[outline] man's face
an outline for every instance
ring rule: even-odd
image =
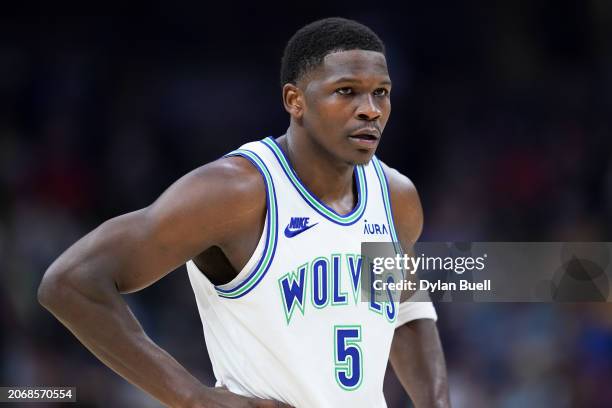
[[[333,157],[343,162],[353,164],[365,164],[373,157],[391,110],[390,97],[391,83],[384,54],[378,52],[358,50],[336,52],[326,55],[321,65],[305,76],[297,85],[303,90],[305,104],[302,119],[302,124],[314,141]]]

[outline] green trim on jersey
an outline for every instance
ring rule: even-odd
[[[255,270],[250,272],[246,280],[241,282],[233,289],[226,289],[214,287],[220,297],[227,298],[238,298],[245,294],[257,285],[271,264],[276,247],[278,238],[277,215],[277,207],[276,196],[271,174],[259,156],[250,151],[242,149],[238,149],[225,156],[242,156],[251,160],[256,166],[264,178],[267,195],[267,209],[268,225],[267,238],[263,255]]]
[[[342,225],[350,225],[357,221],[364,213],[366,206],[368,197],[367,184],[364,167],[360,165],[355,166],[356,174],[359,187],[358,196],[358,207],[346,215],[340,215],[319,201],[302,183],[296,173],[287,160],[284,154],[275,141],[270,138],[266,138],[261,141],[271,149],[284,170],[290,181],[300,194],[307,202],[314,209],[331,220]]]
[[[393,220],[391,204],[390,197],[390,193],[388,189],[386,177],[379,161],[376,157],[372,157],[372,162],[376,171],[376,173],[380,182],[380,185],[383,192],[383,198],[384,206],[387,218],[389,224],[391,237],[394,242],[398,242],[398,240]]]
[[[396,254],[404,255],[404,252],[396,232],[392,210],[391,203],[390,193],[386,176],[378,158],[374,156],[371,161],[372,162],[379,180],[382,191],[383,200],[391,237]],[[404,271],[402,269],[402,276],[405,277]]]

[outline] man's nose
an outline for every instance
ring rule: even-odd
[[[364,120],[372,121],[377,119],[381,116],[382,112],[376,101],[374,95],[368,94],[360,98],[359,105],[357,109],[356,114],[359,119]]]

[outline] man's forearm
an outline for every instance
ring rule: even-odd
[[[58,318],[85,346],[103,362],[120,375],[156,398],[166,405],[174,407],[188,406],[197,392],[204,391],[205,387],[172,357],[153,342],[146,334],[112,283],[108,284],[89,278],[86,283],[56,273],[48,271],[39,291],[39,298],[42,304]]]
[[[440,408],[450,407],[447,376],[445,361],[436,325],[432,319],[418,319],[407,323],[396,329],[391,347],[390,360],[395,373],[417,408],[427,408],[431,407]]]

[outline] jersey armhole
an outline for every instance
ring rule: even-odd
[[[395,224],[393,216],[390,191],[388,181],[385,173],[380,162],[376,156],[373,156],[372,162],[379,181],[386,216],[389,227],[391,239],[394,246],[395,253],[403,256],[404,252],[396,232]]]
[[[256,287],[266,274],[272,262],[276,248],[278,239],[278,216],[276,195],[272,177],[267,167],[258,155],[251,151],[243,149],[239,149],[229,153],[223,157],[233,157],[237,156],[242,157],[250,161],[263,177],[266,191],[266,216],[264,228],[257,246],[251,257],[243,269],[239,272],[237,276],[228,283],[214,287],[217,294],[222,298],[233,299],[239,298],[245,295]]]

